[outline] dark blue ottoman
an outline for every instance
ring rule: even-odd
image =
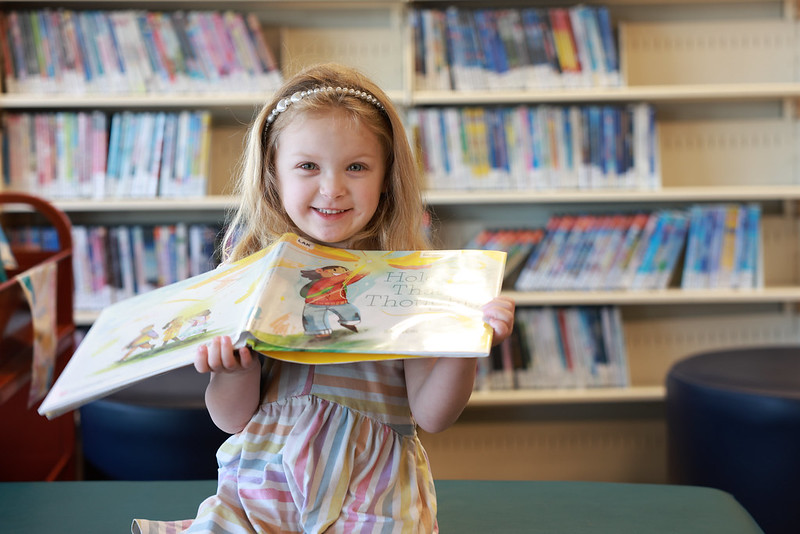
[[[668,432],[668,463],[671,482],[681,484],[713,487],[729,492],[746,508],[767,534],[800,534],[800,347],[765,347],[729,350],[704,353],[679,361],[671,368],[666,381],[666,416]]]
[[[215,479],[217,475],[216,451],[228,436],[214,425],[205,408],[203,394],[209,376],[196,373],[193,368],[189,367],[149,379],[111,396],[85,405],[80,410],[80,431],[86,478],[121,480],[176,480]]]

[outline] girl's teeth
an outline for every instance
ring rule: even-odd
[[[336,210],[324,209],[320,208],[317,210],[324,214],[335,214],[343,212],[345,210]]]

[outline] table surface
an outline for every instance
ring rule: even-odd
[[[439,525],[442,533],[491,532],[495,534],[509,533],[610,534],[642,533],[721,534],[763,534],[748,513],[727,493],[708,488],[668,485],[590,482],[524,481],[463,481],[444,480],[436,482],[439,507]],[[194,517],[198,504],[216,489],[216,481],[86,481],[82,482],[0,482],[0,529],[5,534],[69,533],[94,534],[129,533],[132,518],[167,519],[182,519]]]

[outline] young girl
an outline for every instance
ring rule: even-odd
[[[476,372],[475,358],[429,358],[328,365],[305,365],[275,362],[270,366],[246,347],[234,353],[230,338],[222,337],[199,349],[194,366],[211,377],[206,392],[207,409],[216,425],[233,435],[218,449],[219,477],[217,494],[201,503],[196,520],[170,523],[135,521],[141,532],[362,532],[437,532],[435,491],[428,461],[415,428],[438,433],[455,422],[470,397]],[[385,93],[366,77],[340,65],[320,65],[306,70],[289,79],[257,117],[250,129],[239,186],[241,201],[224,242],[237,235],[226,260],[238,260],[269,245],[287,231],[321,244],[352,249],[409,250],[429,248],[423,228],[424,207],[421,198],[421,181],[400,118]],[[500,297],[484,305],[484,319],[493,328],[495,345],[509,336],[513,324],[514,302]]]

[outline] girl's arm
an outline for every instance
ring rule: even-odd
[[[477,358],[451,358],[422,358],[405,360],[405,372],[407,392],[412,413],[417,423],[423,430],[433,433],[443,431],[455,422],[468,402],[473,389],[477,366]],[[504,297],[494,299],[484,306],[484,320],[493,328],[493,344],[497,345],[509,336],[513,328],[515,304],[513,300]]]
[[[260,402],[260,390],[261,368],[259,359],[246,347],[239,350],[237,356],[233,349],[230,336],[217,336],[208,344],[198,348],[194,364],[197,371],[203,373],[211,372],[210,381],[205,393],[205,400],[208,411],[215,425],[224,431],[233,434],[243,429],[257,409]]]

